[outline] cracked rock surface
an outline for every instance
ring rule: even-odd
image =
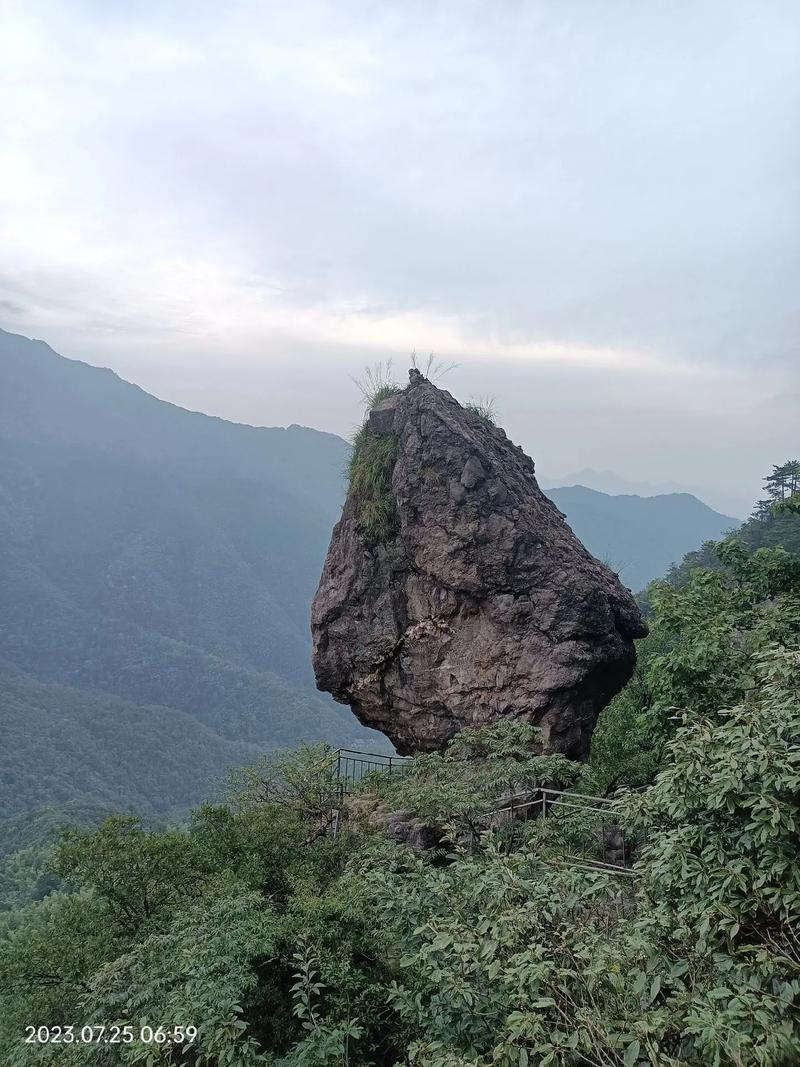
[[[377,406],[368,418],[371,432],[394,435],[398,446],[391,480],[395,511],[393,531],[380,543],[370,544],[360,530],[358,502],[349,494],[333,535],[312,610],[313,662],[318,687],[350,706],[362,723],[386,733],[400,753],[440,749],[462,726],[487,724],[505,718],[527,720],[541,727],[543,750],[584,758],[600,711],[631,676],[635,662],[634,639],[647,633],[634,598],[609,568],[590,555],[537,484],[533,462],[496,427],[460,406],[451,395],[412,370],[409,388]]]

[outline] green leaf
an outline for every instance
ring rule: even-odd
[[[628,1046],[624,1054],[623,1060],[625,1067],[634,1067],[639,1057],[641,1048],[640,1043],[636,1038]]]

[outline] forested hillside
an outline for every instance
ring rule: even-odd
[[[0,751],[0,806],[4,817],[34,814],[41,807],[69,805],[81,796],[110,811],[131,807],[141,813],[179,814],[214,795],[225,768],[246,762],[257,755],[261,747],[227,739],[186,713],[173,708],[136,705],[106,693],[41,682],[10,667],[0,667],[0,689],[3,695],[3,745]],[[81,770],[81,790],[76,789],[76,772]],[[180,771],[181,764],[192,772]]]
[[[2,525],[4,601],[8,611],[0,637],[0,652],[21,665],[63,680],[92,684],[125,675],[114,663],[115,645],[151,641],[169,661],[181,652],[163,642],[176,642],[257,671],[270,671],[293,682],[308,681],[307,603],[315,587],[319,562],[338,512],[347,447],[339,438],[303,428],[255,429],[188,412],[155,399],[112,373],[59,357],[45,345],[0,332],[0,430],[2,445]],[[139,682],[131,681],[126,697],[137,697]],[[101,648],[112,648],[105,664]]]
[[[773,530],[771,547],[750,547],[747,531],[713,547],[715,567],[689,567],[680,582],[659,582],[650,587],[651,633],[640,645],[638,674],[601,717],[587,765],[535,752],[533,728],[511,722],[459,734],[444,752],[416,758],[404,775],[367,777],[340,811],[330,750],[315,745],[281,757],[261,758],[231,781],[226,802],[201,807],[181,829],[148,828],[133,817],[112,818],[96,830],[67,832],[51,857],[28,847],[10,859],[2,883],[8,910],[0,934],[0,1051],[6,1064],[220,1064],[312,1067],[377,1064],[416,1067],[788,1067],[800,1062],[800,876],[796,836],[800,818],[800,556],[775,542],[780,528],[796,535],[800,512],[796,496],[777,502],[757,520]],[[487,817],[512,788],[535,798],[558,782],[575,806],[527,819]],[[628,854],[612,870],[601,862],[608,832],[627,836]],[[577,793],[611,794],[599,827]],[[118,1026],[112,1045],[94,1039],[111,1020]],[[33,1018],[45,1030],[25,1045],[26,1027]],[[398,824],[416,830],[403,844]]]
[[[0,678],[7,758],[14,766],[0,788],[0,814],[6,816],[31,803],[58,803],[70,799],[170,812],[207,796],[213,780],[250,750],[317,738],[343,744],[370,736],[348,711],[316,692],[309,665],[307,612],[332,525],[337,516],[347,447],[339,438],[303,428],[255,429],[185,411],[160,401],[106,371],[60,357],[46,345],[0,331],[0,660],[10,667]],[[54,774],[56,752],[71,753]]]

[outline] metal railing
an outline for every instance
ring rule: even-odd
[[[378,772],[392,776],[401,775],[407,771],[412,761],[410,757],[406,757],[339,748],[336,753],[336,761],[334,767],[334,774],[339,786],[340,795],[348,795],[367,775]]]
[[[629,866],[632,854],[632,843],[614,817],[613,800],[606,798],[543,787],[538,787],[524,792],[510,792],[500,799],[499,805],[483,815],[481,819],[489,829],[507,828],[510,837],[529,819],[545,818],[549,821],[558,819],[553,831],[563,836],[565,849],[562,862],[597,870],[632,876],[634,872]]]
[[[563,857],[553,861],[631,877],[635,873],[630,866],[633,845],[614,817],[613,801],[607,798],[543,787],[533,787],[519,792],[509,786],[509,791],[499,798],[496,806],[478,817],[477,823],[483,831],[497,830],[512,841],[528,820],[543,818],[550,822],[557,820],[552,831],[563,839]],[[412,765],[412,758],[340,748],[331,764],[331,775],[336,790],[334,832],[338,829],[344,797],[351,795],[368,775],[376,773],[398,776],[406,774]]]

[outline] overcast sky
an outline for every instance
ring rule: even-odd
[[[235,3],[0,0],[0,327],[45,339],[64,355],[107,366],[167,400],[229,418],[266,425],[297,422],[346,434],[358,419],[358,395],[349,378],[366,364],[391,357],[403,375],[411,348],[460,363],[441,383],[461,397],[492,393],[507,431],[553,476],[588,467],[613,470],[626,479],[694,487],[716,506],[744,510],[769,465],[800,454],[800,326],[800,8],[794,0],[597,0],[498,0]]]

